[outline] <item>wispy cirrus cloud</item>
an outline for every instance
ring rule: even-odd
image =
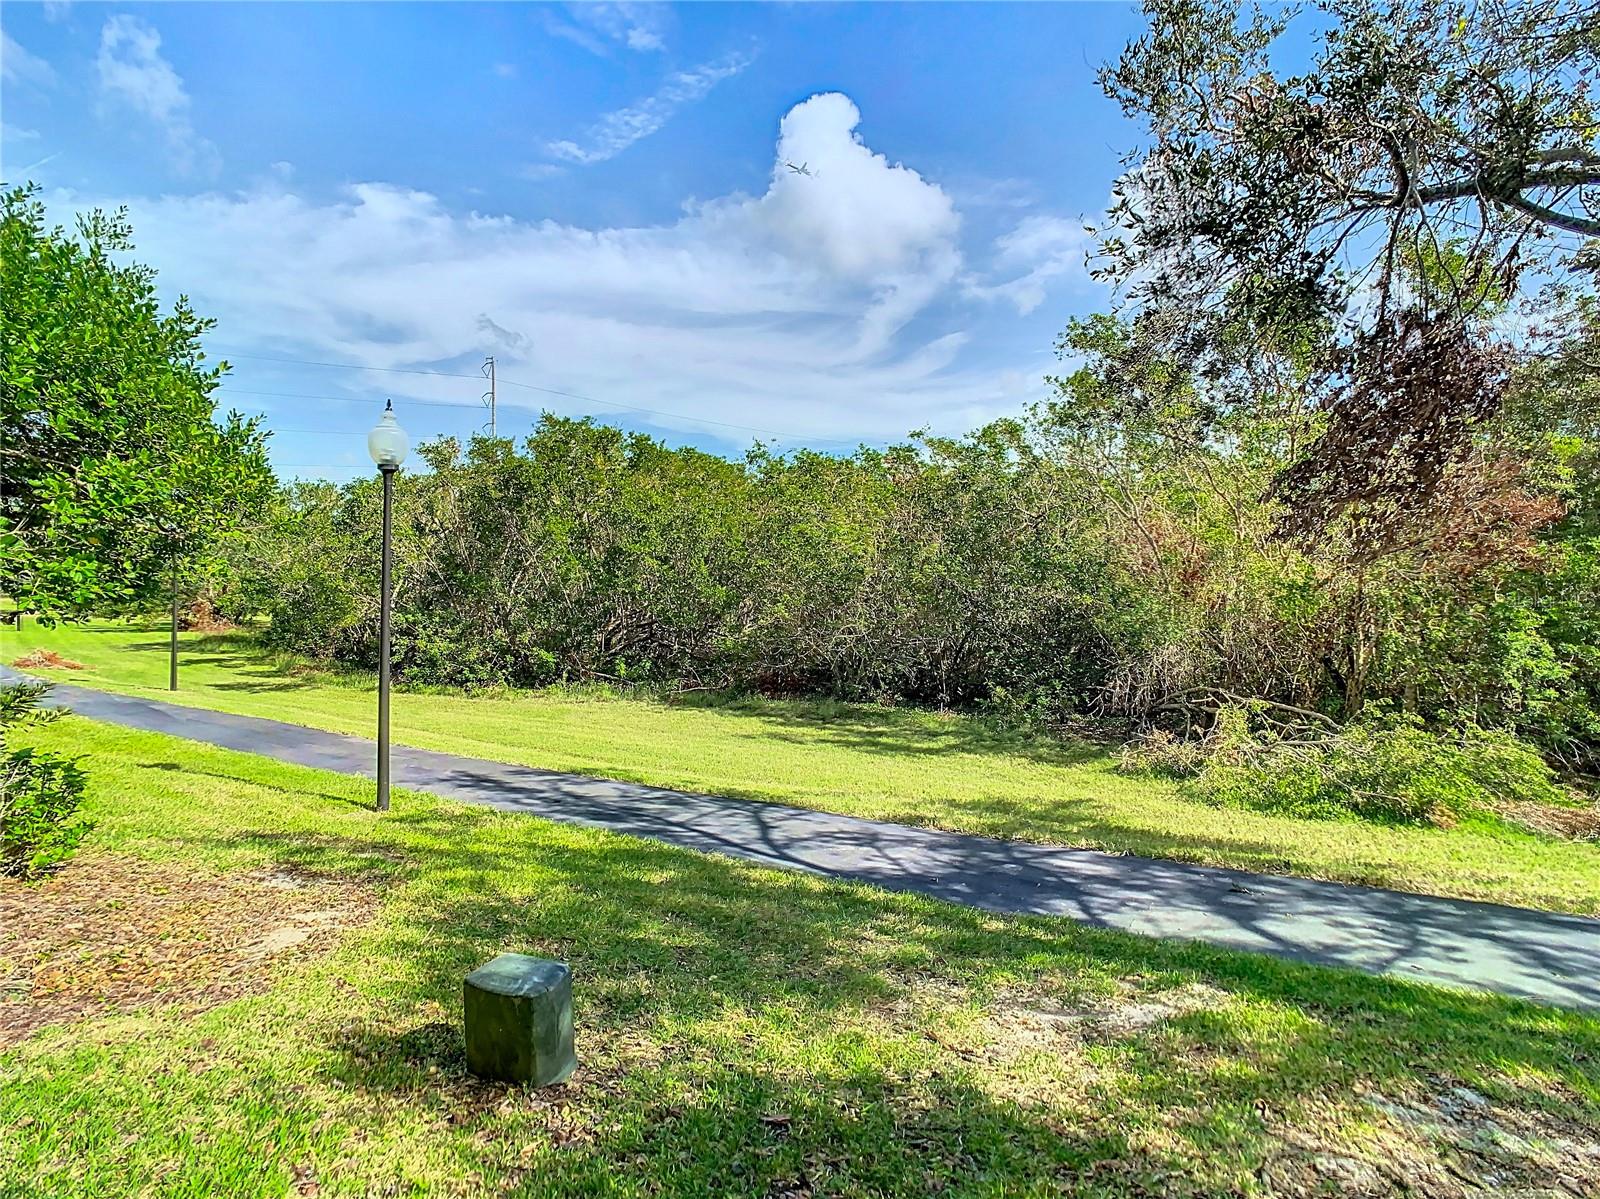
[[[212,171],[217,167],[217,149],[194,130],[191,117],[191,101],[181,77],[161,52],[161,36],[154,26],[132,15],[121,14],[110,17],[103,26],[96,66],[102,100],[146,118],[164,135],[172,162],[185,174],[196,170]]]
[[[0,76],[5,82],[15,84],[28,84],[41,87],[51,85],[55,79],[55,72],[48,62],[33,54],[18,43],[8,34],[0,29]]]
[[[566,5],[567,21],[547,10],[545,14],[546,29],[554,36],[566,39],[599,56],[606,56],[614,46],[623,46],[631,50],[644,52],[664,50],[666,29],[670,19],[670,11],[665,5],[616,2],[592,2]]]
[[[672,73],[656,93],[624,108],[606,114],[578,140],[560,140],[549,143],[546,148],[552,157],[584,165],[610,160],[638,141],[657,132],[681,109],[702,99],[719,83],[744,71],[755,60],[752,54],[732,54],[687,70]]]
[[[969,277],[964,286],[965,294],[976,299],[1005,301],[1012,304],[1020,315],[1028,315],[1044,303],[1055,281],[1070,278],[1087,281],[1086,255],[1092,238],[1083,221],[1042,214],[1030,214],[995,241],[995,268],[1010,276],[996,282]]]

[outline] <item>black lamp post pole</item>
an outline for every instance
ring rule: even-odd
[[[179,581],[177,556],[174,552],[171,561],[171,614],[169,668],[169,690],[174,692],[178,691],[178,641],[179,619]]]
[[[391,520],[393,477],[399,467],[393,465],[380,465],[382,480],[382,523],[380,641],[377,753],[377,811],[388,811],[390,806],[390,772],[389,713],[392,573]]]

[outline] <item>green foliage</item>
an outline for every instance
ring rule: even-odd
[[[52,751],[9,747],[9,737],[16,732],[48,724],[62,715],[61,710],[39,707],[39,700],[49,691],[49,685],[30,683],[0,687],[0,874],[30,876],[68,858],[91,826],[77,814],[85,787],[85,776],[74,759]]]
[[[962,439],[930,438],[845,456],[753,450],[741,464],[587,422],[547,417],[522,446],[486,439],[423,446],[427,470],[397,480],[395,669],[409,683],[463,687],[538,686],[557,681],[826,694],[852,699],[983,707],[1013,723],[1047,724],[1080,717],[1142,718],[1173,695],[1198,686],[1299,706],[1345,722],[1386,700],[1431,723],[1509,729],[1571,767],[1600,762],[1600,471],[1584,429],[1560,427],[1531,399],[1452,480],[1448,498],[1401,540],[1375,544],[1356,521],[1336,524],[1314,544],[1283,539],[1269,492],[1276,471],[1314,426],[1271,398],[1196,425],[1193,381],[1149,369],[1137,385],[1166,391],[1168,404],[1119,405],[1117,357],[1128,345],[1116,322],[1092,321],[1068,335],[1079,368],[1057,382],[1057,396],[1022,420],[999,421]],[[231,560],[222,610],[266,612],[271,644],[304,656],[370,669],[377,657],[378,486],[298,484],[276,497],[264,526]]]
[[[1121,403],[1159,405],[1171,397],[1147,386],[1153,374],[1205,381],[1189,402],[1198,423],[1258,404],[1263,391],[1232,386],[1274,355],[1290,356],[1316,387],[1292,393],[1295,404],[1324,418],[1316,436],[1298,440],[1278,479],[1287,519],[1313,530],[1355,508],[1375,527],[1403,521],[1430,504],[1504,400],[1507,368],[1520,348],[1548,343],[1545,313],[1510,338],[1494,321],[1531,281],[1591,291],[1600,201],[1600,131],[1592,95],[1600,74],[1600,25],[1582,0],[1536,0],[1490,6],[1451,0],[1320,0],[1288,7],[1230,0],[1144,0],[1145,27],[1099,75],[1102,87],[1142,128],[1098,239],[1093,268],[1116,290],[1132,336]]]
[[[1386,822],[1448,826],[1463,818],[1501,811],[1509,804],[1561,805],[1565,800],[1546,762],[1534,751],[1508,733],[1468,725],[1429,730],[1416,715],[1374,714],[1326,736],[1264,728],[1249,705],[1223,706],[1213,727],[1200,737],[1181,737],[1156,729],[1124,748],[1122,769],[1189,779],[1195,793],[1212,802],[1307,818],[1358,817]]]
[[[1093,687],[1102,637],[1090,632],[1091,611],[1126,608],[1110,599],[1133,585],[1069,511],[1080,485],[1034,455],[1017,424],[1004,421],[961,441],[938,439],[840,458],[806,452],[784,458],[757,447],[742,464],[587,422],[546,417],[520,450],[505,441],[437,442],[420,450],[431,471],[399,479],[396,508],[394,663],[400,676],[416,684],[537,686],[556,680],[758,687],[953,704],[979,701],[999,686],[1017,692]],[[342,488],[297,486],[280,495],[266,529],[236,565],[241,588],[270,615],[269,642],[309,656],[367,666],[376,661],[377,487],[365,481]]]
[[[0,529],[0,589],[23,609],[49,619],[138,607],[161,591],[173,553],[192,559],[206,554],[265,494],[270,485],[262,430],[235,414],[216,424],[211,394],[226,366],[207,367],[198,339],[209,326],[181,296],[166,317],[159,312],[152,270],[116,260],[133,246],[124,215],[95,212],[79,219],[76,237],[46,225],[44,209],[30,187],[5,192],[0,230]]]

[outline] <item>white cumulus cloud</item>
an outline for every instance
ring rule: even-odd
[[[761,204],[761,216],[796,258],[818,261],[831,271],[848,277],[869,277],[924,266],[930,256],[942,256],[953,244],[960,220],[948,195],[911,169],[870,150],[855,132],[861,116],[854,102],[840,93],[823,93],[796,106],[783,118],[771,186]]]
[[[1038,390],[1033,372],[961,363],[967,332],[939,300],[959,291],[958,213],[941,187],[865,146],[854,131],[860,114],[846,97],[823,94],[794,107],[782,123],[769,186],[760,196],[726,195],[661,225],[600,228],[453,211],[430,194],[385,183],[358,184],[333,201],[312,200],[282,188],[99,202],[128,203],[142,259],[158,267],[165,287],[190,293],[200,311],[220,318],[217,343],[267,353],[380,367],[431,366],[470,371],[484,352],[499,358],[502,404],[584,411],[583,404],[514,388],[517,381],[686,417],[684,429],[702,420],[784,431],[812,438],[888,438],[925,425],[955,432],[1018,405]],[[480,388],[467,381],[375,374],[368,382],[396,395],[477,404]],[[797,176],[783,164],[798,155],[818,173]],[[56,203],[87,207],[90,197],[57,196]]]

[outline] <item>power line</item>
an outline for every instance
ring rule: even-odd
[[[237,353],[229,355],[223,350],[225,356],[243,359],[339,369],[408,374],[465,379],[476,379],[481,376],[415,368],[388,368],[349,363],[340,363],[299,359],[295,358]]]
[[[229,394],[248,395],[266,397],[325,400],[371,406],[375,400],[360,397],[342,396],[314,393],[290,393],[254,390],[234,387],[224,383],[219,390]],[[467,405],[448,401],[413,399],[407,397],[406,404],[447,408],[470,413],[472,409]]]
[[[497,437],[496,416],[497,397],[496,388],[496,359],[491,356],[486,358],[483,371],[488,380],[489,388],[484,397],[489,411],[489,433],[491,438]]]
[[[666,419],[713,426],[801,442],[832,445],[855,445],[855,441],[839,439],[813,438],[771,429],[652,409],[579,393],[504,379],[508,385],[531,391]],[[231,356],[238,358],[335,369],[405,374],[460,379],[482,379],[482,374],[472,375],[415,368],[388,368],[239,353]],[[463,406],[446,402],[412,399],[408,397],[406,403],[459,408]],[[317,396],[310,395],[297,398],[321,398],[361,403],[371,402],[353,397]],[[234,388],[238,393],[295,398],[291,393],[254,392]],[[494,417],[491,403],[491,426]]]

